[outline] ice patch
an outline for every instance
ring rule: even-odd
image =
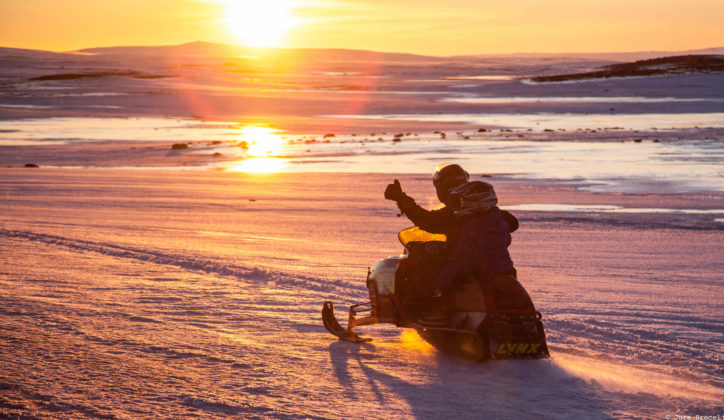
[[[1,109],[2,108],[8,108],[29,109],[48,109],[55,108],[52,106],[41,105],[19,104],[0,104]]]
[[[688,214],[724,214],[724,209],[678,209],[656,208],[626,208],[614,205],[590,205],[568,204],[546,203],[538,204],[523,204],[500,207],[505,210],[522,211],[568,212],[577,212],[596,213],[600,212],[613,213],[631,213],[635,214],[642,213]],[[717,219],[714,221],[722,221],[723,219]]]
[[[609,103],[613,104],[618,103],[655,103],[678,102],[724,102],[724,99],[718,98],[687,98],[665,97],[578,97],[572,96],[570,97],[474,97],[452,98],[444,98],[439,101],[444,102],[450,102],[480,104],[494,104],[513,103],[517,104],[526,103]]]
[[[318,136],[265,136],[266,146],[253,153],[254,143],[263,144],[254,134],[246,140],[251,147],[247,150],[238,145],[248,127],[231,122],[204,122],[188,119],[154,118],[56,118],[36,120],[5,121],[0,136],[0,145],[44,146],[66,144],[75,146],[59,154],[44,151],[47,157],[38,163],[45,168],[89,168],[191,170],[217,169],[246,172],[332,172],[389,173],[392,167],[396,173],[418,173],[433,162],[454,160],[473,173],[503,174],[524,179],[551,179],[595,184],[591,189],[597,191],[666,191],[681,192],[722,190],[720,163],[724,155],[720,134],[714,132],[711,138],[689,138],[692,133],[662,134],[636,134],[621,130],[627,124],[660,126],[671,125],[703,126],[714,120],[721,127],[724,114],[627,114],[623,115],[541,114],[489,114],[473,116],[486,125],[531,127],[530,133],[504,130],[451,134],[443,139],[440,133],[393,136],[389,133],[367,137],[344,135],[323,139]],[[164,154],[168,144],[150,148],[115,146],[109,149],[93,143],[114,142],[118,140],[152,142],[170,141],[192,143],[187,150]],[[25,163],[16,149],[3,158],[14,164]],[[604,142],[583,133],[583,129],[605,131]],[[541,131],[553,132],[547,141],[536,141]],[[416,115],[397,115],[388,118],[415,119]],[[465,116],[443,115],[434,118],[453,119]],[[581,137],[567,129],[581,127]],[[127,167],[124,162],[138,162]],[[358,118],[378,118],[372,115]]]
[[[3,122],[4,134],[0,139],[0,145],[29,145],[34,143],[43,144],[45,138],[51,137],[64,143],[71,143],[81,141],[95,142],[110,141],[173,141],[178,142],[200,140],[227,140],[231,137],[240,135],[240,129],[229,125],[230,123],[202,122],[192,119],[179,119],[146,117],[138,118],[69,118],[28,119]],[[49,106],[23,105],[0,105],[0,107],[31,108],[53,108]],[[115,107],[99,105],[98,107]],[[57,136],[62,132],[62,138]]]
[[[506,81],[513,80],[518,76],[504,75],[474,75],[472,76],[458,76],[442,77],[442,79],[447,80],[481,80],[502,81]]]
[[[492,125],[523,129],[586,129],[592,127],[619,127],[630,130],[667,130],[706,127],[717,128],[724,127],[724,113],[671,113],[627,114],[621,113],[603,114],[546,113],[524,114],[498,114],[483,113],[479,114],[413,114],[321,115],[327,118],[351,118],[398,121],[456,122],[479,126]]]
[[[362,74],[361,72],[355,71],[323,71],[319,72],[313,72],[315,73],[327,76],[357,76]]]

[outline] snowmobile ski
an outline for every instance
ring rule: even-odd
[[[322,315],[323,324],[328,331],[342,340],[355,343],[363,343],[372,341],[371,338],[360,337],[359,335],[350,329],[349,325],[347,329],[343,328],[337,320],[334,313],[333,305],[331,301],[326,301],[323,306]]]

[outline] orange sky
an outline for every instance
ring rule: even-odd
[[[168,45],[200,40],[204,41],[291,47],[329,47],[404,52],[438,55],[528,52],[606,52],[660,50],[673,51],[724,46],[724,0],[507,0],[147,0],[0,0],[0,46],[64,51],[89,47],[120,45]]]

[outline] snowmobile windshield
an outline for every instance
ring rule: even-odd
[[[411,242],[423,242],[436,241],[445,242],[447,237],[443,234],[434,234],[426,231],[416,226],[405,229],[399,232],[398,237],[403,246],[407,247],[407,244]]]

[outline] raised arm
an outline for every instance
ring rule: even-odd
[[[385,191],[385,198],[396,202],[400,210],[417,226],[431,233],[449,233],[453,219],[453,211],[446,207],[436,210],[427,210],[418,205],[413,198],[404,193],[398,180],[394,180],[394,183],[388,185]]]

